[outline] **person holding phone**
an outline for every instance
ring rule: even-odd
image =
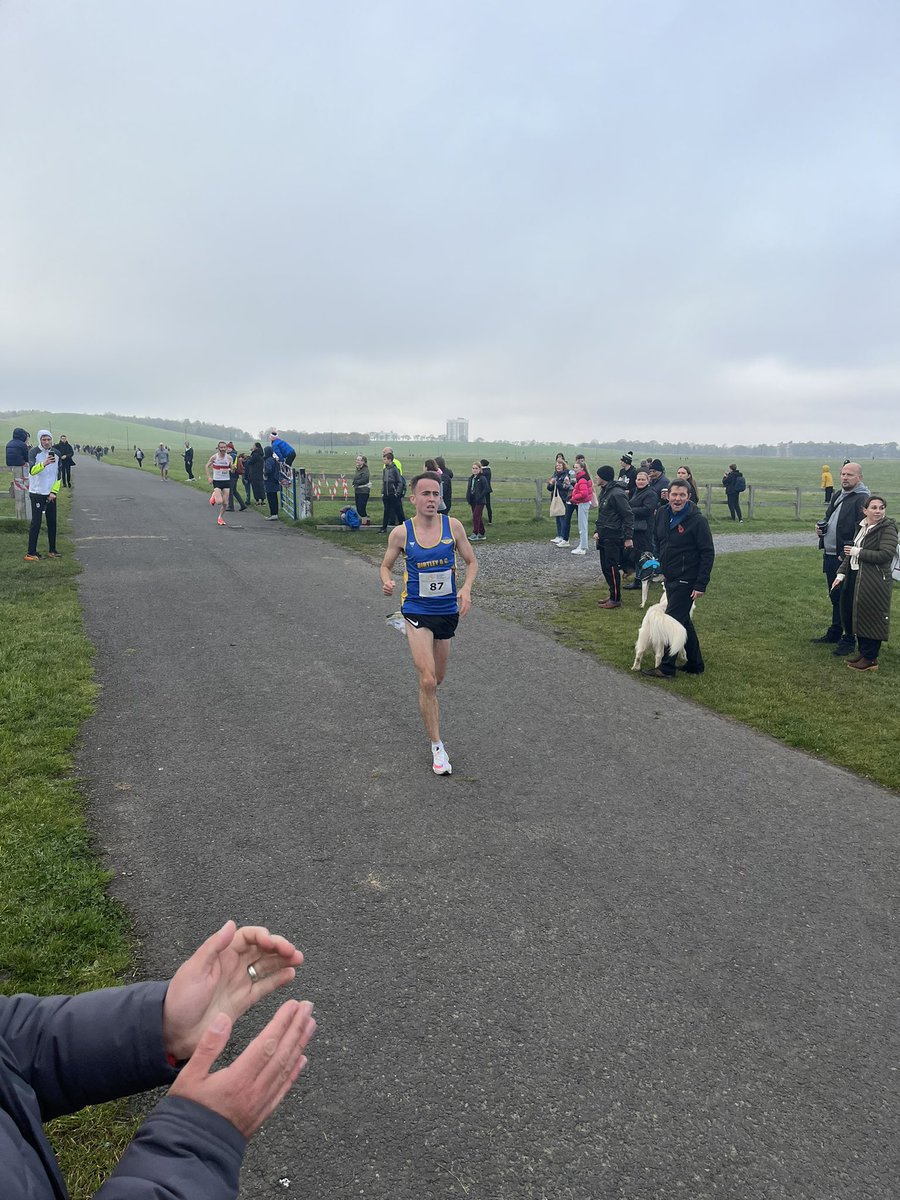
[[[46,515],[48,546],[48,557],[61,558],[56,545],[57,523],[56,501],[61,485],[59,474],[59,459],[53,447],[52,433],[45,429],[38,431],[38,447],[30,457],[29,480],[29,490],[32,512],[27,551],[24,559],[30,562],[39,561],[41,557],[37,550],[38,539],[43,521]]]

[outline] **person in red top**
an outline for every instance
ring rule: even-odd
[[[590,507],[593,499],[593,486],[590,474],[583,456],[578,455],[575,460],[576,476],[575,484],[571,495],[570,502],[577,507],[577,514],[579,537],[579,545],[570,552],[574,555],[583,556],[587,554],[588,544],[588,528]]]

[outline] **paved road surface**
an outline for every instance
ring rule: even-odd
[[[314,998],[320,1025],[308,1078],[250,1150],[241,1195],[481,1200],[712,1197],[806,1200],[895,1196],[900,1172],[898,1113],[897,891],[900,808],[896,797],[477,609],[463,625],[441,700],[454,777],[435,780],[415,707],[414,680],[403,639],[383,624],[387,610],[372,564],[249,513],[221,531],[204,496],[153,475],[81,461],[73,501],[83,597],[103,691],[79,754],[92,823],[118,877],[114,888],[136,917],[150,973],[165,973],[226,917],[267,924],[294,937],[308,954],[297,993]]]

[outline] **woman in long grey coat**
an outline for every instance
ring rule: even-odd
[[[863,518],[853,544],[844,546],[844,556],[839,566],[834,585],[842,587],[841,604],[846,628],[851,628],[856,638],[859,653],[846,660],[849,668],[861,671],[878,670],[878,657],[882,641],[888,641],[891,597],[893,588],[891,567],[898,543],[898,530],[895,521],[885,516],[886,506],[882,496],[870,495],[865,505]]]

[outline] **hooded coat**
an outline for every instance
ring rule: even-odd
[[[6,467],[25,467],[29,462],[29,448],[27,444],[29,433],[22,428],[17,427],[13,431],[12,439],[6,444]]]

